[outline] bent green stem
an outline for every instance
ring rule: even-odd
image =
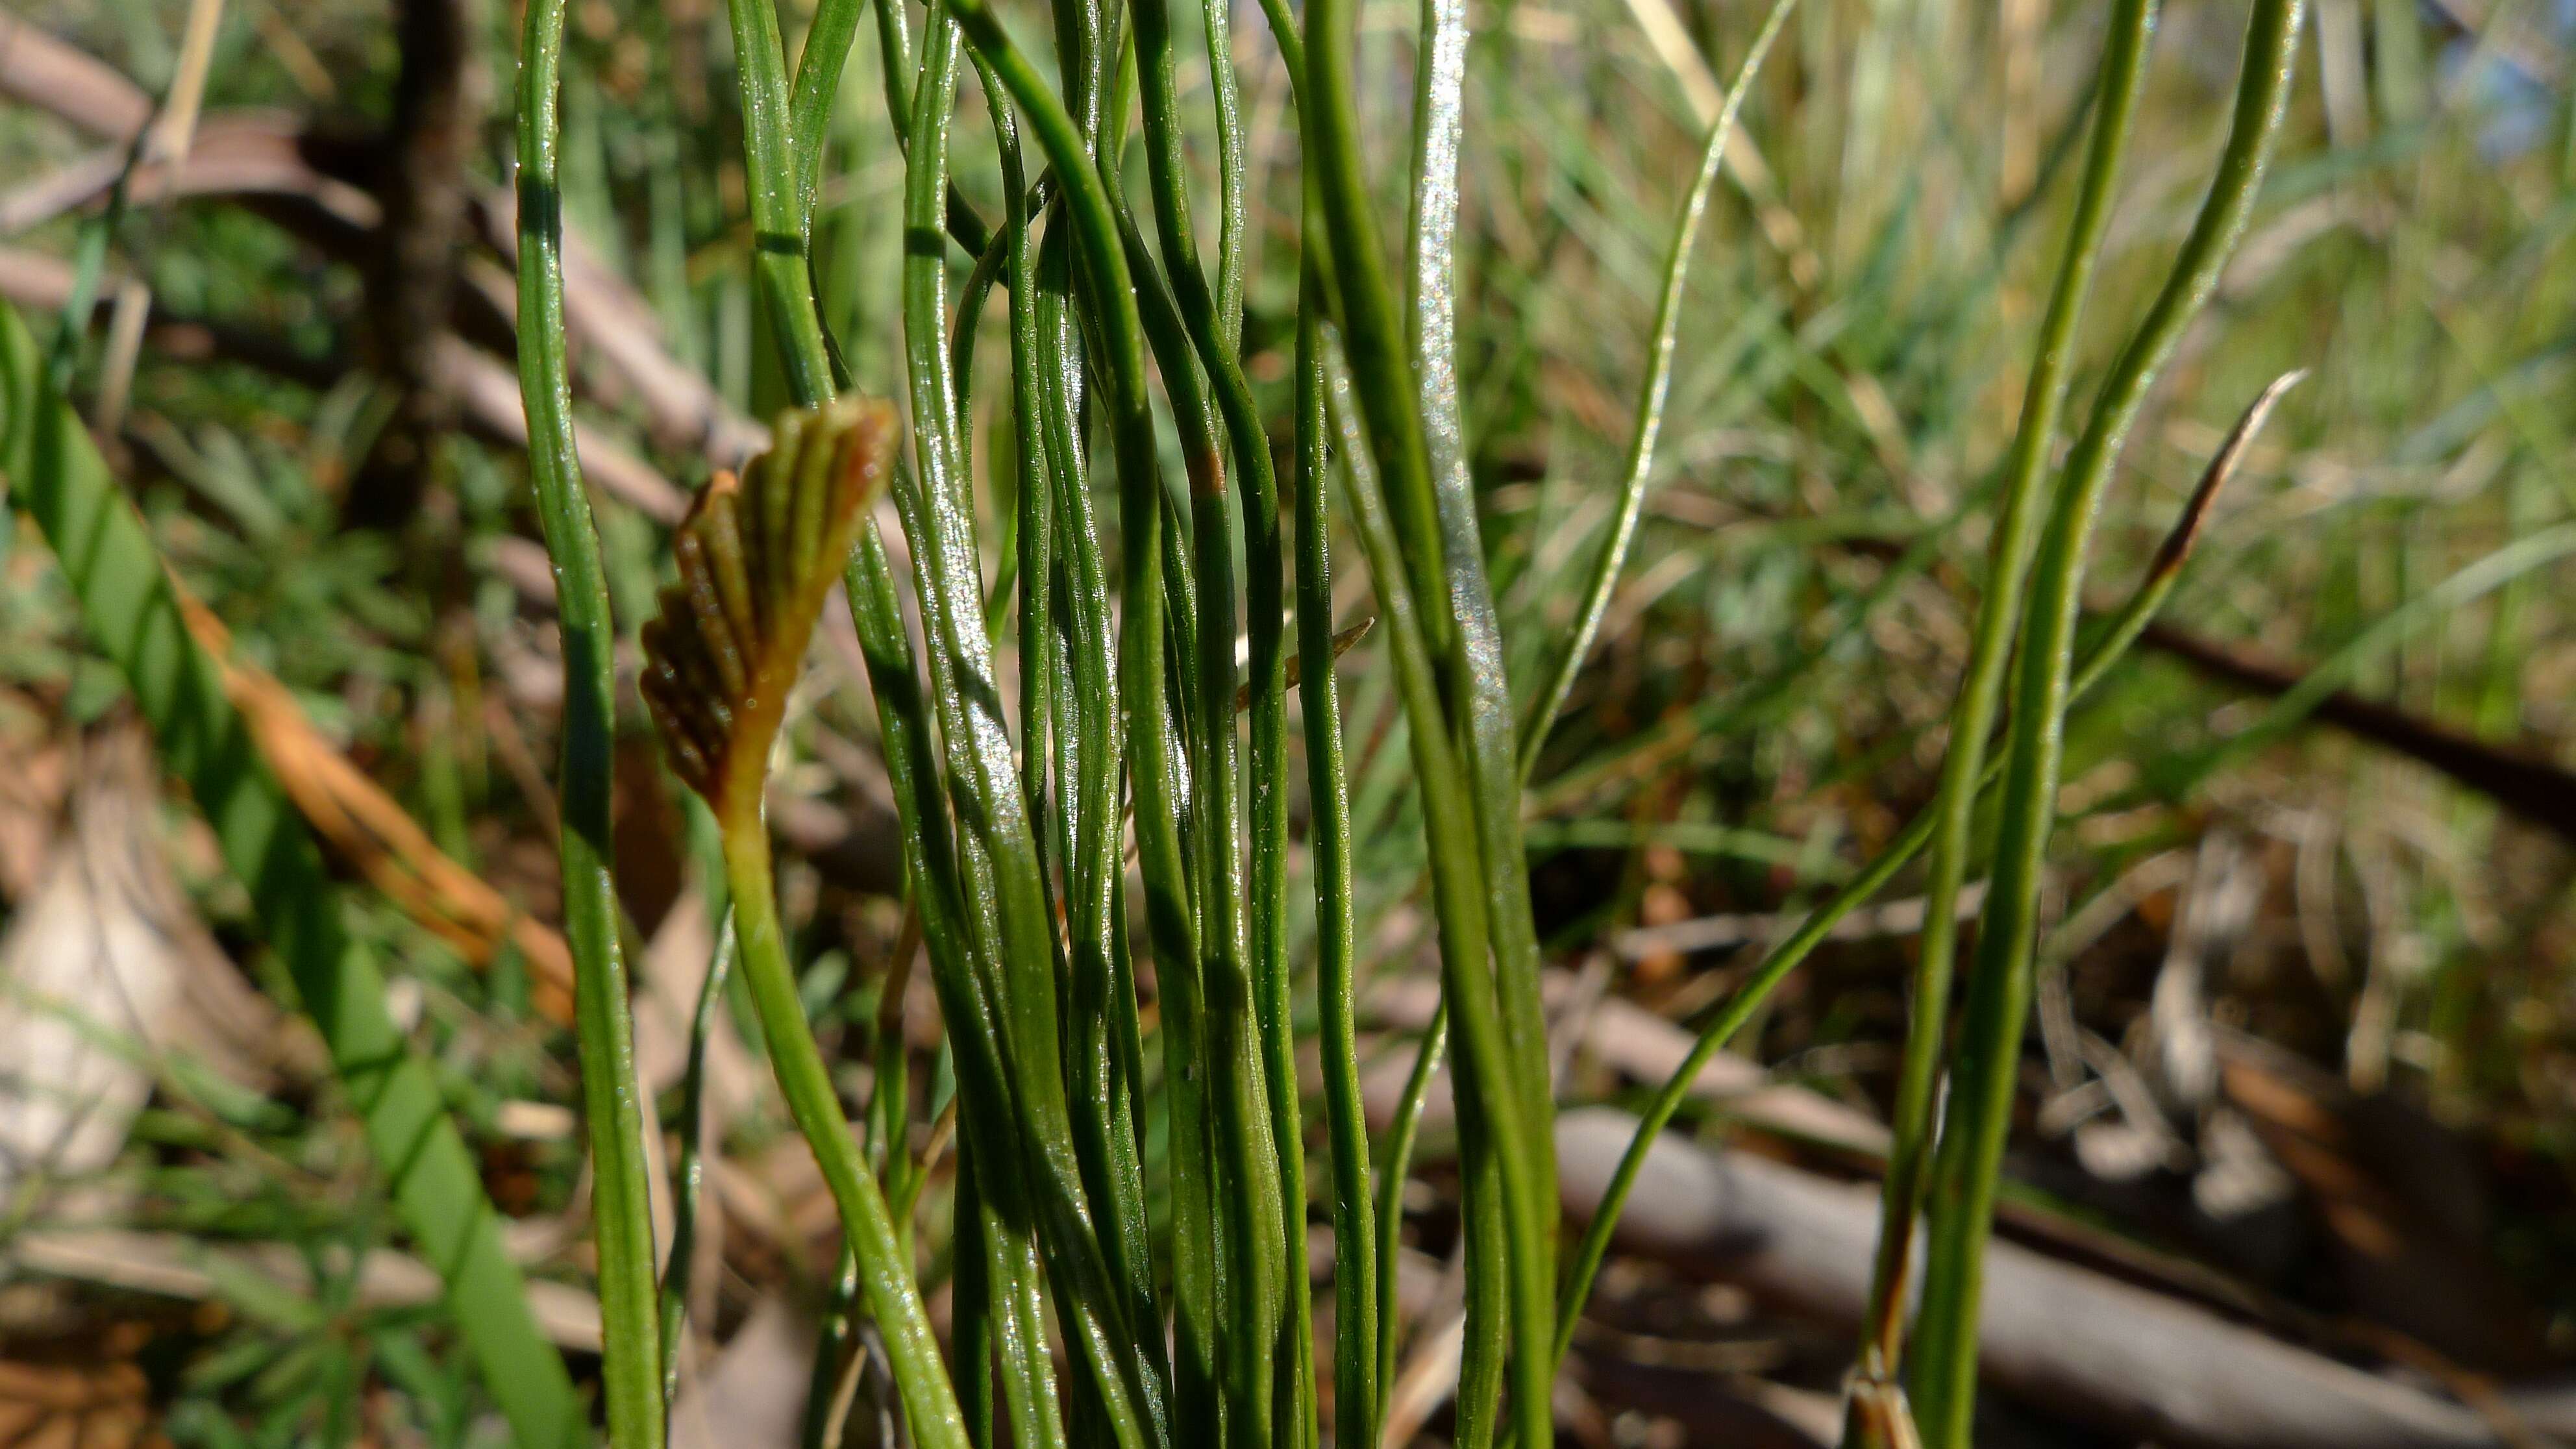
[[[777,916],[770,850],[765,826],[756,812],[738,812],[723,822],[724,859],[735,912],[739,958],[783,1097],[797,1126],[813,1151],[857,1260],[863,1292],[887,1348],[913,1440],[932,1449],[970,1449],[963,1420],[913,1275],[883,1196],[862,1155],[807,1021]]]
[[[1950,741],[1933,807],[1930,876],[1919,956],[1911,984],[1909,1023],[1891,1120],[1892,1146],[1882,1193],[1880,1230],[1857,1370],[1859,1382],[1887,1388],[1855,1397],[1844,1441],[1853,1445],[1863,1406],[1894,1398],[1914,1237],[1932,1145],[1930,1130],[1956,952],[1958,903],[1967,868],[1974,808],[2022,601],[2022,587],[2042,502],[2042,481],[2057,430],[2078,325],[2107,227],[2117,178],[2136,108],[2155,8],[2151,0],[2119,0],[2106,37],[2096,118],[2077,200],[2024,396],[2019,427],[2008,455],[1984,598],[1951,722]]]
[[[1939,816],[1928,807],[1841,889],[1817,907],[1769,953],[1719,1013],[1702,1026],[1691,1049],[1644,1109],[1630,1144],[1604,1190],[1569,1270],[1554,1349],[1560,1360],[1570,1347],[1574,1328],[1644,1162],[1709,1061],[1757,1013],[1772,993],[1847,916],[1873,898],[1931,842]],[[2276,380],[2255,399],[2215,455],[2138,585],[2102,626],[2070,684],[2070,701],[2087,697],[2120,661],[2174,591],[2213,504],[2282,394],[2302,375],[2295,372]],[[1977,785],[1990,788],[2003,773],[2003,758],[1991,758]]]
[[[935,1449],[965,1449],[964,1424],[913,1276],[913,1265],[842,1108],[808,1025],[777,917],[763,804],[768,761],[817,616],[870,502],[891,474],[898,427],[891,409],[853,398],[810,412],[782,413],[773,424],[774,445],[744,472],[704,489],[673,540],[679,578],[662,590],[660,615],[642,631],[645,669],[639,685],[677,775],[706,800],[718,823],[740,959],[782,1094],[814,1153],[840,1213],[870,1313],[877,1321],[914,1440]]]
[[[2259,0],[2249,21],[2231,130],[2207,197],[2162,289],[2110,370],[2082,435],[2070,454],[2035,565],[2013,702],[2016,726],[2007,759],[1994,870],[1955,1057],[1954,1080],[1931,1191],[1931,1239],[1921,1317],[1921,1351],[1911,1381],[1926,1442],[1935,1449],[1966,1445],[1973,1408],[1982,1271],[2026,1017],[2044,850],[2053,823],[2085,552],[2103,490],[2150,383],[2211,290],[2250,213],[2286,98],[2302,0]]]

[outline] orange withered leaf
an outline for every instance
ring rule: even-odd
[[[899,424],[891,406],[848,396],[815,410],[786,412],[773,424],[774,446],[749,464],[741,478],[721,473],[697,498],[673,541],[678,578],[661,591],[659,616],[644,628],[642,693],[677,773],[726,821],[757,805],[769,750],[824,599],[842,569],[862,517],[891,472]]]

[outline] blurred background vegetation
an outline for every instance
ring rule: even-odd
[[[2149,407],[2111,496],[2093,567],[2107,598],[2137,575],[2230,421],[2274,375],[2309,369],[2224,497],[2164,623],[2074,719],[2007,1231],[2026,1242],[2464,1399],[2565,1366],[2576,1344],[2576,565],[2546,562],[2478,592],[2443,582],[2576,516],[2576,113],[2568,102],[2576,7],[2554,0],[2316,0],[2283,143],[2246,240]],[[394,964],[397,1013],[433,1062],[578,1371],[588,1290],[586,1184],[563,999],[550,788],[561,679],[511,380],[507,94],[517,16],[486,0],[247,0],[222,5],[191,158],[99,220],[132,131],[178,67],[186,0],[13,0],[0,21],[0,294],[52,329],[86,237],[107,241],[100,309],[78,346],[73,391],[179,579],[274,689],[262,743],[351,881],[352,927]],[[2100,7],[2039,1],[1809,0],[1756,85],[1693,278],[1655,488],[1598,650],[1535,772],[1529,822],[1541,929],[1572,982],[1676,1022],[1718,1000],[1775,921],[1840,881],[1928,800],[1983,567],[1988,487],[2010,435],[2093,82]],[[499,1432],[381,1198],[355,1123],[204,832],[143,756],[118,676],[88,650],[54,560],[21,520],[0,553],[0,1441],[472,1444]],[[1472,12],[1459,326],[1470,443],[1514,676],[1526,686],[1562,633],[1612,502],[1668,227],[1717,88],[1760,14],[1707,0],[1511,0]],[[739,117],[723,14],[705,0],[577,0],[564,105],[580,407],[620,628],[648,618],[678,507],[783,395],[752,298]],[[809,1007],[856,1083],[900,935],[899,860],[862,672],[830,628],[772,808]],[[1614,1272],[1579,1344],[1597,1443],[1705,1443],[1707,1401],[1739,1400],[1784,1434],[1830,1393],[1848,1336],[1641,1261]],[[795,1443],[814,1309],[830,1292],[832,1212],[756,1056],[719,1049],[701,1384],[767,1369]],[[1819,954],[1738,1043],[1750,1095],[1703,1101],[1701,1127],[1824,1178],[1865,1177],[1902,1035],[1903,906]],[[2075,383],[2080,405],[2198,201],[2223,130],[2242,5],[2169,0]],[[1364,951],[1394,1072],[1429,970],[1418,826],[1390,671],[1367,644],[1345,657]],[[900,163],[867,35],[844,82],[816,236],[820,296],[862,388],[899,387]],[[697,888],[708,850],[634,710],[619,774],[619,877],[638,961],[645,1074],[669,1088],[711,929]],[[1258,192],[1244,353],[1267,415],[1285,420],[1298,183],[1284,72],[1250,14],[1235,28]],[[1368,133],[1408,135],[1413,6],[1362,6]],[[983,504],[1009,516],[1004,349],[985,346],[973,403]],[[1651,1038],[1575,1051],[1566,1101],[1621,1100],[1661,1078]],[[1997,1442],[2127,1443],[2116,1422],[2034,1399],[2001,1409]],[[1433,1161],[1408,1204],[1426,1303],[1455,1234],[1453,1183]],[[937,1013],[914,983],[911,1073],[938,1090]],[[1000,210],[990,153],[961,147],[957,183],[987,216]],[[143,288],[149,325],[120,337],[116,298]],[[2497,1421],[2541,1435],[2538,1399]]]

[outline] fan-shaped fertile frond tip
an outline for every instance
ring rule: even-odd
[[[892,468],[899,425],[890,405],[849,396],[812,411],[788,411],[773,423],[774,446],[751,462],[740,478],[721,472],[698,496],[673,541],[677,578],[661,590],[659,615],[643,630],[645,665],[641,689],[676,773],[724,819],[757,801],[768,752],[820,608],[851,547],[858,525]]]

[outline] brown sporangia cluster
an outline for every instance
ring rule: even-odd
[[[673,541],[678,578],[661,591],[659,616],[644,628],[642,693],[677,774],[704,797],[722,821],[757,801],[770,746],[824,599],[842,569],[862,517],[891,472],[899,425],[891,406],[850,396],[811,411],[790,411],[775,421],[773,447],[750,463],[741,478],[721,473],[697,498]]]

